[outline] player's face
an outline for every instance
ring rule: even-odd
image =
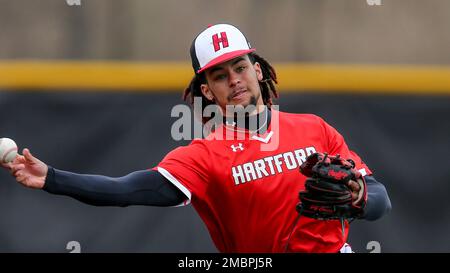
[[[206,84],[201,85],[202,93],[210,100],[212,100],[224,110],[226,109],[226,105],[240,105],[244,107],[251,105],[259,106],[263,104],[259,83],[258,81],[263,79],[261,68],[259,63],[252,64],[248,56],[246,55],[231,60],[208,69],[205,71],[207,82]]]

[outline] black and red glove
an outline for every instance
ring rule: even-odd
[[[362,216],[364,207],[367,199],[367,187],[363,176],[355,168],[355,163],[351,160],[345,160],[338,155],[334,156],[327,155],[326,153],[314,153],[308,157],[304,163],[300,166],[300,172],[307,177],[305,184],[305,190],[299,193],[299,197],[300,201],[297,206],[297,211],[302,215],[316,219],[328,220],[331,219],[343,219],[358,218]]]

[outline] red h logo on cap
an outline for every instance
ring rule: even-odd
[[[218,34],[215,34],[212,36],[214,48],[215,52],[216,52],[221,49],[220,44],[221,43],[222,43],[222,47],[225,48],[229,46],[227,37],[226,32],[222,32],[220,33],[221,37],[219,38]]]

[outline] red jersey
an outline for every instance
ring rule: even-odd
[[[231,139],[217,140],[217,130],[206,138],[193,140],[188,146],[179,147],[169,153],[154,169],[158,171],[188,196],[185,205],[190,201],[206,225],[217,248],[222,252],[284,252],[290,234],[293,230],[289,243],[288,252],[338,252],[347,240],[349,224],[345,222],[345,232],[343,236],[340,220],[316,220],[302,216],[294,226],[298,214],[295,208],[299,201],[298,193],[303,190],[306,177],[300,173],[299,167],[305,160],[307,156],[315,152],[325,152],[332,155],[339,154],[344,158],[354,160],[357,169],[364,175],[370,175],[371,171],[354,152],[350,151],[341,135],[332,127],[319,117],[309,114],[292,114],[272,110],[272,121],[264,135],[256,135],[242,129],[247,137],[243,139]],[[221,126],[225,134],[235,134],[236,127]]]

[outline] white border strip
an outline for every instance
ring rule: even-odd
[[[161,167],[157,167],[158,172],[171,182],[174,185],[184,193],[188,198],[189,199],[180,204],[173,207],[185,206],[189,204],[190,204],[192,195],[190,191],[183,185],[173,176],[168,171]]]

